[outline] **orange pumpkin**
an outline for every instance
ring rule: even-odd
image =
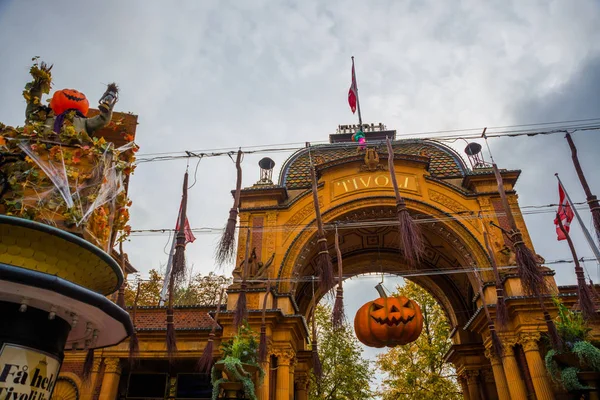
[[[74,89],[64,89],[55,92],[50,102],[50,106],[56,115],[62,114],[66,110],[73,109],[80,111],[86,117],[89,109],[89,102],[84,94]]]
[[[357,337],[362,343],[370,347],[381,348],[385,346],[390,347],[407,344],[416,340],[419,336],[422,330],[423,324],[423,319],[420,308],[417,303],[403,296],[396,296],[394,297],[381,297],[365,304],[359,309],[355,317],[354,326]]]

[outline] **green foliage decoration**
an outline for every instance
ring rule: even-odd
[[[585,386],[580,383],[577,374],[579,371],[579,369],[572,367],[568,367],[563,369],[561,373],[561,382],[564,388],[569,392],[574,391],[580,390],[591,389],[591,387]]]
[[[588,337],[591,330],[587,324],[581,313],[575,312],[567,308],[558,298],[554,297],[553,300],[558,309],[558,314],[555,323],[558,333],[568,347],[571,348],[574,343],[586,340]]]
[[[217,362],[216,364],[222,365],[227,377],[223,377],[223,372],[217,368],[217,365],[213,366],[211,373],[211,381],[213,388],[212,399],[217,400],[219,393],[221,384],[227,382],[241,382],[243,386],[243,390],[246,397],[251,400],[257,400],[254,384],[251,374],[244,369],[247,364],[256,367],[259,373],[259,384],[264,379],[264,371],[258,363],[258,343],[256,339],[256,335],[252,330],[246,320],[238,329],[237,334],[229,340],[222,342],[221,347],[223,354],[223,359]]]
[[[553,350],[548,351],[545,357],[545,365],[548,373],[552,380],[569,392],[574,391],[582,390],[590,388],[581,384],[577,375],[581,368],[600,372],[600,350],[588,341],[590,329],[586,321],[581,314],[568,308],[557,298],[552,298],[558,310],[558,314],[555,322],[558,332],[566,346],[567,351],[560,353]],[[567,365],[557,360],[557,356],[564,355],[568,356],[570,354],[576,355],[580,369],[572,365]],[[569,364],[574,364],[574,361],[568,361]]]

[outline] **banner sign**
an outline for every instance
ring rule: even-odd
[[[31,400],[49,400],[55,385],[61,364],[58,358],[35,349],[13,344],[5,343],[0,350],[0,399]]]

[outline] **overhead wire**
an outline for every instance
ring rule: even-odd
[[[531,124],[513,125],[502,127],[489,127],[487,133],[488,138],[546,135],[559,133],[593,130],[600,130],[600,118],[592,118],[588,119]],[[187,151],[179,151],[138,154],[136,164],[140,164],[149,162],[166,161],[194,157],[215,157],[232,155],[238,148],[221,148]],[[421,140],[454,141],[461,139],[477,139],[482,137],[480,133],[483,128],[431,131],[408,133],[398,133],[396,137],[410,137]],[[306,148],[307,142],[292,142],[279,144],[242,146],[242,151],[247,154],[292,152]],[[355,147],[356,143],[331,143],[324,141],[313,141],[311,145],[318,145],[314,151],[326,150],[330,148]],[[534,128],[505,130],[497,130],[519,127],[534,127],[555,125],[560,124],[548,130],[542,130]],[[447,135],[438,135],[443,133]],[[580,122],[588,122],[583,124]]]
[[[384,275],[390,277],[396,277],[409,278],[433,276],[441,275],[464,274],[475,272],[484,272],[493,271],[493,268],[482,268],[469,266],[469,267],[446,269],[430,269],[415,271],[416,270],[382,271],[370,272],[359,274],[344,274],[342,279],[379,279]],[[275,283],[305,283],[319,280],[319,277],[315,275],[304,275],[306,276],[296,278],[292,277],[288,278],[269,278],[270,282]],[[558,260],[545,261],[542,265],[556,265],[571,264],[575,261],[571,259],[556,259]],[[246,282],[251,283],[266,283],[267,279],[247,279]],[[578,261],[582,262],[593,261],[594,257],[589,256],[580,258]],[[503,270],[514,269],[518,267],[516,266],[498,266],[498,269]],[[237,283],[241,282],[241,279],[233,279],[232,282]],[[139,279],[139,281],[150,281],[150,280]]]
[[[335,229],[336,223],[340,230],[346,229],[371,228],[393,226],[398,224],[397,218],[391,218],[387,219],[378,218],[369,220],[353,221],[337,221],[333,223],[324,223],[325,230],[331,230]],[[444,222],[457,220],[462,221],[474,220],[480,217],[473,212],[465,211],[449,213],[437,215],[428,215],[427,218],[415,218],[416,224],[422,224],[436,222]],[[553,213],[556,212],[550,208],[559,206],[556,204],[548,204],[546,205],[532,205],[520,207],[522,211],[521,215],[533,215]],[[287,225],[275,225],[267,227],[254,227],[240,224],[235,227],[239,229],[253,228],[256,232],[286,232],[301,229],[294,227],[291,228]],[[155,228],[153,229],[145,229],[131,230],[131,236],[155,236],[175,231],[171,228]],[[222,227],[202,227],[190,229],[192,232],[200,234],[218,234],[222,232]],[[490,212],[480,215],[485,218],[506,216],[505,212]],[[575,203],[577,210],[583,210],[587,209],[586,202]],[[316,227],[307,226],[305,229],[312,232]],[[514,207],[513,210],[518,211],[519,207]]]

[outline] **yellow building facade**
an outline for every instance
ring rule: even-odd
[[[413,270],[399,251],[395,197],[387,165],[387,152],[383,138],[395,136],[395,132],[375,125],[367,130],[367,150],[360,150],[349,142],[351,134],[343,130],[330,138],[330,144],[306,147],[290,157],[282,167],[278,183],[262,182],[242,190],[239,225],[252,227],[249,239],[243,230],[239,235],[236,265],[243,264],[247,239],[256,256],[248,291],[249,324],[258,332],[268,277],[276,284],[266,299],[269,360],[263,366],[267,373],[257,392],[261,400],[307,400],[311,364],[309,321],[313,312],[312,277],[316,276],[316,224],[309,172],[313,163],[318,175],[318,196],[334,269],[337,261],[333,247],[334,226],[338,225],[345,277],[369,273],[401,274]],[[510,315],[509,328],[499,333],[505,348],[501,360],[493,355],[488,327],[474,275],[459,271],[480,268],[484,283],[484,295],[493,318],[496,294],[490,259],[484,245],[482,222],[507,227],[493,171],[489,168],[470,169],[455,151],[438,142],[425,140],[399,140],[393,142],[396,177],[410,212],[420,228],[426,245],[423,259],[416,270],[431,273],[409,278],[430,292],[443,308],[451,326],[452,349],[445,356],[456,368],[465,399],[554,399],[559,394],[546,372],[543,360],[545,349],[540,340],[546,328],[538,301],[524,295],[515,268],[500,268]],[[80,376],[84,355],[81,351],[66,354],[59,388],[81,400],[127,398],[140,386],[156,384],[157,391],[163,390],[163,398],[188,398],[191,389],[185,384],[205,346],[214,320],[215,307],[196,306],[175,308],[178,354],[173,363],[166,358],[164,307],[143,307],[138,309],[136,319],[141,355],[136,365],[128,364],[128,343],[97,351],[92,375],[85,383]],[[514,188],[520,172],[502,170],[508,199],[527,246],[533,248]],[[220,315],[216,342],[234,335],[233,313],[240,289],[239,280],[229,287],[226,309]],[[491,247],[500,267],[515,265],[510,243],[498,229],[490,228]],[[576,290],[572,287],[557,288],[551,268],[541,267],[550,288],[569,305],[576,303]],[[206,392],[210,386],[206,376],[200,384]],[[326,294],[315,285],[317,301]],[[218,358],[218,344],[214,356]]]

